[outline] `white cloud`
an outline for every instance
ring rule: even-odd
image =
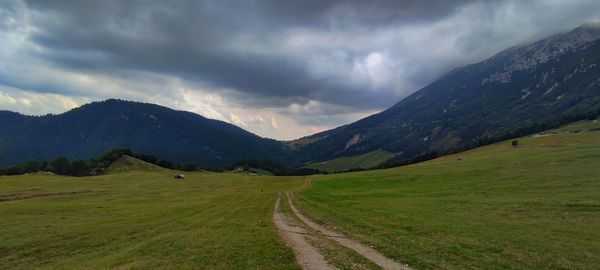
[[[79,106],[90,101],[89,99],[81,97],[78,98],[65,96],[64,95],[48,93],[40,93],[28,91],[24,91],[19,89],[4,86],[0,86],[0,110],[9,110],[19,112],[28,115],[41,115],[49,113],[61,113]]]

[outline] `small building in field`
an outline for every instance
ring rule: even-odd
[[[178,174],[173,178],[178,179],[183,179],[186,177],[182,174]]]

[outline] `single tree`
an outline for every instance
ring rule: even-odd
[[[518,140],[513,140],[512,142],[512,146],[515,147],[519,146],[518,145]]]
[[[174,163],[170,161],[166,160],[162,160],[158,161],[157,165],[158,165],[165,168],[173,169],[174,167]]]
[[[43,171],[50,171],[48,167],[50,166],[48,162],[49,161],[42,161],[40,164],[40,170]]]
[[[149,163],[156,164],[157,164],[158,159],[153,155],[151,154],[141,154],[136,157],[138,158]]]
[[[54,173],[62,175],[68,175],[71,170],[71,165],[68,159],[64,157],[59,157],[54,160],[51,164],[54,169]]]
[[[102,164],[102,167],[107,167],[111,164],[125,155],[131,156],[135,156],[134,155],[133,151],[127,148],[116,148],[104,154],[100,157],[97,160],[97,165],[98,163]]]
[[[195,171],[197,168],[196,164],[193,162],[188,162],[181,164],[180,169],[184,171]]]
[[[89,175],[90,169],[90,168],[87,162],[83,160],[76,160],[78,161],[74,161],[71,166],[71,173],[69,174],[76,176],[84,176]]]
[[[38,172],[41,168],[41,166],[39,162],[34,160],[29,160],[31,161],[28,161],[23,164],[23,168],[25,173],[29,173]]]

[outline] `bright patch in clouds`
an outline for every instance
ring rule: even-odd
[[[0,110],[8,110],[22,112],[20,113],[31,115],[40,115],[50,113],[61,113],[79,106],[90,101],[88,100],[90,99],[69,97],[58,94],[46,93],[39,93],[12,88],[4,86],[0,86]]]

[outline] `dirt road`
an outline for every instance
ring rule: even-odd
[[[279,194],[275,204],[275,208],[273,214],[273,220],[278,230],[280,236],[293,251],[300,266],[305,270],[317,270],[324,269],[322,270],[336,269],[328,264],[322,254],[315,248],[308,243],[306,237],[311,237],[306,231],[296,224],[296,221],[292,218],[286,215],[280,211],[280,200],[281,196]]]
[[[405,270],[412,270],[409,266],[401,264],[390,259],[374,249],[364,245],[359,242],[339,233],[330,230],[316,223],[309,219],[297,210],[293,203],[289,192],[286,196],[291,209],[296,216],[310,228],[319,232],[324,236],[336,242],[345,247],[353,250],[365,258],[384,269]]]

